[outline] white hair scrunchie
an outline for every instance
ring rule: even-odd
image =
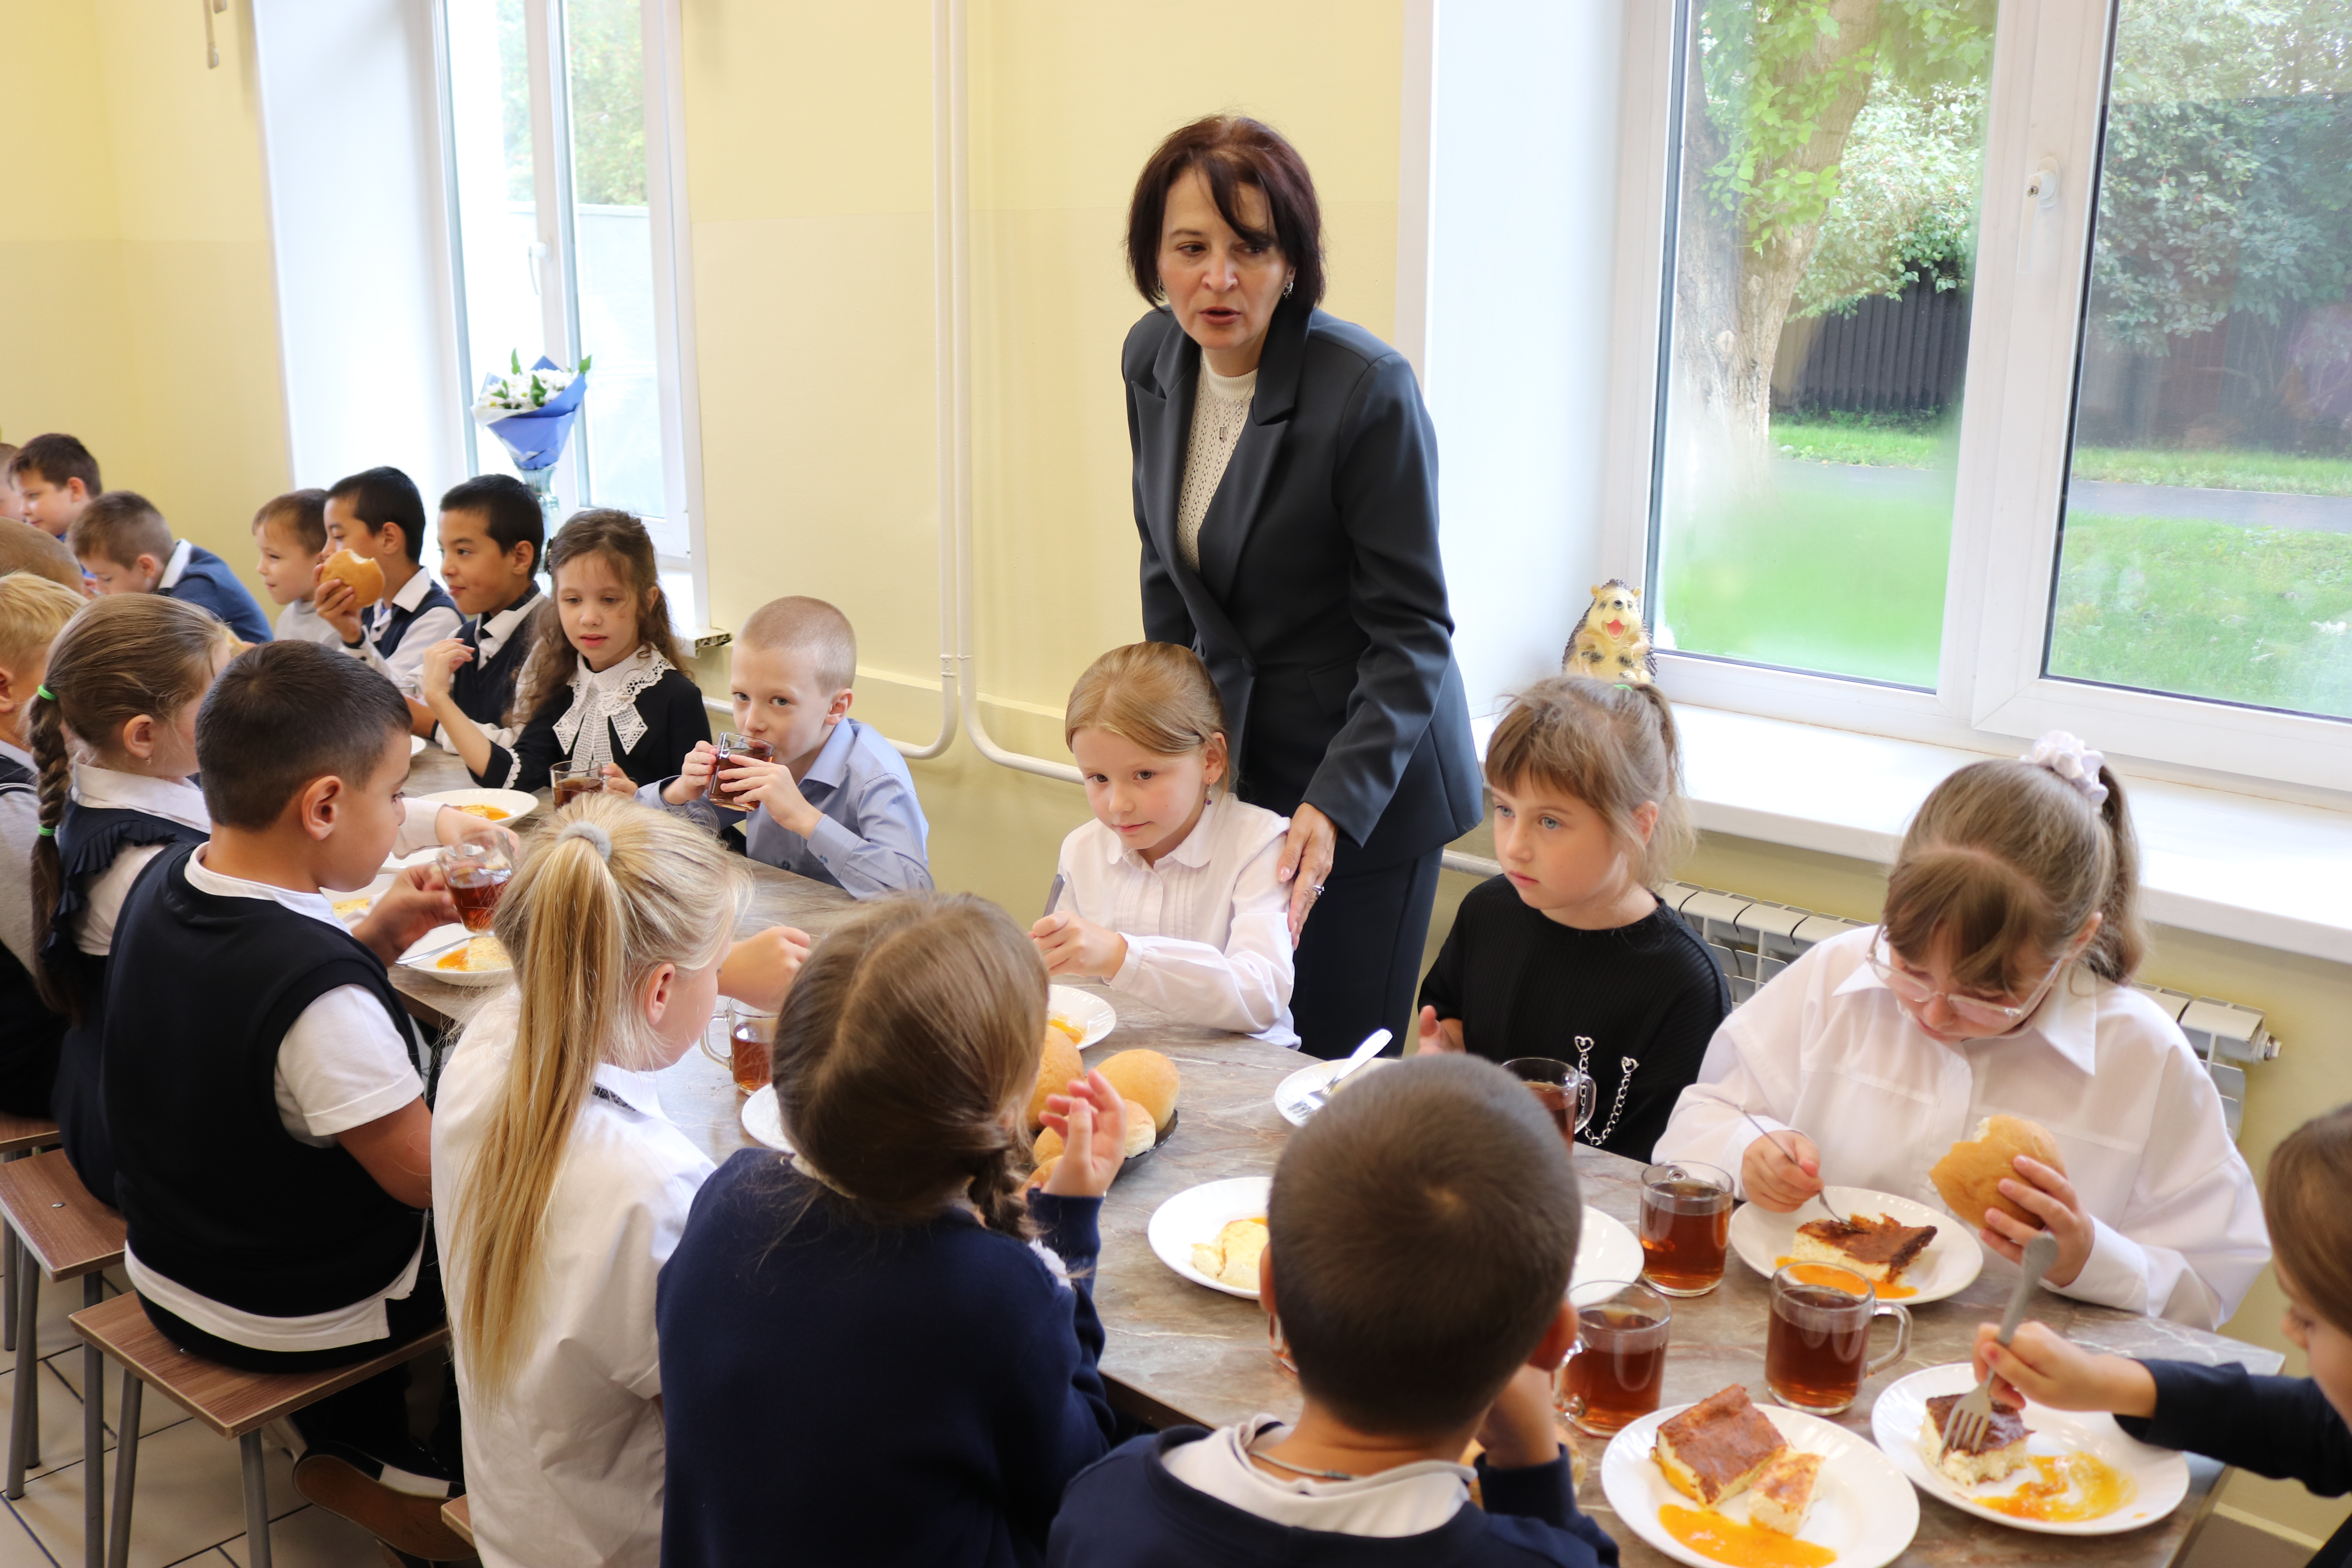
[[[603,858],[608,861],[613,852],[613,843],[608,834],[600,825],[583,820],[574,820],[565,824],[557,836],[559,841],[577,837],[590,842]]]
[[[2095,808],[2103,805],[2110,792],[2097,775],[2105,764],[2105,756],[2068,731],[2054,731],[2046,733],[2020,759],[2049,770],[2072,785]]]

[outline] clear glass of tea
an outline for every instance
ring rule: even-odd
[[[490,931],[497,901],[514,871],[506,847],[492,837],[465,839],[442,850],[437,859],[448,891],[467,931],[479,933]]]
[[[551,802],[553,809],[560,810],[583,795],[599,792],[604,787],[601,768],[566,763],[555,763],[551,770]]]
[[[1592,1282],[1579,1288],[1579,1335],[1556,1383],[1556,1405],[1561,1415],[1586,1435],[1607,1437],[1660,1407],[1672,1312],[1667,1298],[1642,1282]]]
[[[1572,1146],[1576,1136],[1586,1128],[1594,1111],[1595,1086],[1590,1076],[1560,1060],[1530,1058],[1511,1059],[1501,1064],[1528,1088],[1551,1118],[1565,1142]]]
[[[774,762],[774,748],[770,742],[734,732],[720,733],[716,743],[717,758],[712,778],[711,792],[718,804],[740,809],[733,792],[721,784],[719,774],[737,763],[742,761]]]
[[[754,1009],[741,1003],[730,1001],[725,1006],[721,1016],[729,1032],[729,1052],[724,1057],[712,1047],[707,1031],[703,1045],[704,1053],[713,1060],[729,1067],[739,1092],[749,1095],[772,1083],[772,1050],[777,1022],[777,1016]]]
[[[1728,1226],[1735,1201],[1731,1176],[1715,1167],[1692,1161],[1649,1165],[1644,1171],[1639,1220],[1644,1279],[1663,1293],[1678,1297],[1701,1296],[1716,1289],[1725,1273]]]
[[[1824,1418],[1841,1414],[1853,1403],[1864,1381],[1906,1355],[1912,1320],[1903,1306],[1878,1301],[1870,1280],[1849,1270],[1822,1264],[1790,1264],[1779,1268],[1771,1281],[1765,1371],[1767,1388],[1779,1404]],[[1895,1344],[1874,1361],[1868,1356],[1871,1324],[1877,1317],[1891,1317],[1896,1322]]]

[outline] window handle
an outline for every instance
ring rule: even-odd
[[[551,253],[549,245],[542,241],[533,241],[526,246],[527,268],[534,296],[538,297],[541,290],[541,274],[545,261]]]
[[[2029,234],[2023,270],[2030,276],[2042,277],[2053,273],[2060,246],[2062,173],[2058,159],[2053,155],[2044,157],[2025,182],[2023,195],[2033,206],[2028,217]]]

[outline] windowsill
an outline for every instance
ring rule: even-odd
[[[2352,814],[2126,774],[2143,858],[2143,914],[2152,922],[2352,964]],[[1700,829],[1886,864],[1894,859],[1907,819],[1934,784],[1958,766],[1988,754],[1706,708],[1677,706],[1694,821]]]

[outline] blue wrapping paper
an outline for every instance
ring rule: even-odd
[[[541,408],[513,412],[484,423],[507,449],[516,467],[526,471],[550,468],[559,460],[577,417],[587,385],[587,374],[584,370]],[[562,369],[543,354],[530,367],[534,370]]]

